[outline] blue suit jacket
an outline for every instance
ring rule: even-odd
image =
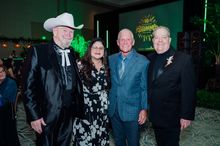
[[[119,78],[118,71],[118,58],[120,54],[121,53],[112,54],[109,58],[111,77],[111,85],[112,85],[109,96],[110,100],[109,111],[109,116],[112,117],[115,112],[116,106],[117,106],[120,118],[124,121],[137,121],[140,110],[145,109],[147,109],[147,71],[149,62],[146,57],[137,53],[134,49],[133,55],[129,63],[125,66],[125,70],[123,75],[121,79]]]

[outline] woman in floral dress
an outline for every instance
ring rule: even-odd
[[[95,38],[90,44],[88,48],[87,52],[80,62],[78,62],[81,78],[83,83],[83,87],[85,107],[86,112],[85,115],[85,119],[80,119],[76,118],[73,126],[73,130],[74,144],[78,146],[109,146],[109,120],[107,115],[108,103],[108,93],[110,80],[109,75],[109,69],[107,63],[107,57],[105,49],[103,40],[99,38]]]

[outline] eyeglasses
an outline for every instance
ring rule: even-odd
[[[99,50],[97,49],[101,50],[104,50],[104,47],[92,47],[92,49]]]
[[[6,72],[5,71],[5,70],[1,70],[0,73]]]

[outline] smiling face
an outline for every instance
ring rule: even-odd
[[[161,54],[165,52],[170,48],[171,38],[170,39],[170,34],[169,30],[165,27],[158,27],[153,33],[153,40],[152,38],[154,48],[158,54]]]
[[[53,38],[56,44],[63,49],[68,48],[70,45],[74,36],[74,30],[71,28],[63,26],[59,26],[54,28],[53,29]]]
[[[117,43],[123,56],[127,56],[130,51],[131,51],[132,47],[133,46],[135,41],[134,42],[134,38],[133,35],[131,31],[127,29],[124,29],[120,31],[118,35],[118,38]]]
[[[92,60],[100,60],[104,55],[104,46],[102,42],[101,41],[98,41],[94,42],[91,48],[91,56]]]

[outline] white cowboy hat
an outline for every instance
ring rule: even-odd
[[[52,32],[52,29],[58,26],[65,26],[75,29],[81,29],[84,25],[82,24],[78,26],[74,26],[74,19],[72,14],[66,13],[62,13],[64,14],[59,15],[55,18],[51,18],[47,19],[44,23],[44,29],[50,32]]]

